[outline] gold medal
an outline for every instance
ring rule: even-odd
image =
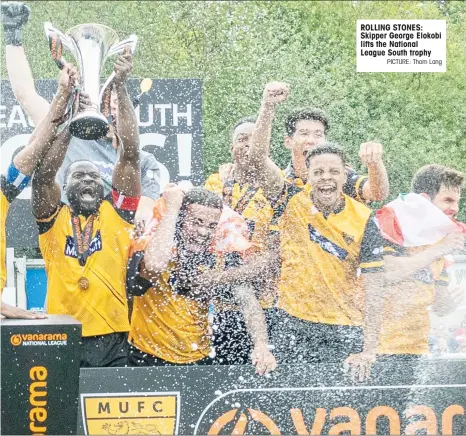
[[[78,281],[78,285],[81,290],[86,290],[88,289],[90,284],[89,279],[88,279],[85,277],[81,277]]]

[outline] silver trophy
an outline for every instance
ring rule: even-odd
[[[98,24],[84,24],[73,27],[64,34],[49,23],[44,23],[44,29],[50,45],[52,56],[59,67],[63,69],[64,61],[62,54],[63,47],[67,49],[75,59],[80,78],[79,88],[90,96],[91,105],[71,118],[69,125],[70,133],[77,138],[88,140],[94,140],[103,137],[108,133],[109,121],[101,112],[101,106],[103,94],[116,75],[113,71],[102,88],[100,79],[105,62],[109,56],[122,53],[126,50],[133,54],[138,40],[135,34],[120,42],[117,33],[109,27]],[[70,107],[77,107],[76,103]]]

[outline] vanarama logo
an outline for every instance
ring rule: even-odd
[[[355,434],[416,434],[420,432],[428,434],[464,434],[466,419],[462,386],[466,385],[435,385],[407,386],[365,386],[239,389],[222,394],[213,400],[201,414],[194,428],[194,434],[223,435],[273,435],[296,434],[300,435],[319,434],[323,435],[348,433]],[[412,395],[413,403],[404,412],[404,404],[398,400],[403,395]],[[232,408],[225,409],[225,404],[231,404]],[[442,399],[437,404],[432,398]]]
[[[45,434],[47,429],[46,422],[48,414],[47,409],[47,379],[48,373],[46,368],[42,366],[36,366],[31,368],[29,374],[31,382],[29,389],[30,396],[29,397],[30,408],[29,415],[29,429],[35,434]]]
[[[337,434],[348,431],[352,434],[377,434],[377,419],[388,419],[390,434],[401,434],[401,421],[399,415],[393,408],[385,406],[378,406],[371,409],[367,415],[365,424],[366,432],[361,433],[361,418],[357,411],[350,407],[339,407],[329,410],[320,407],[315,410],[314,421],[307,426],[301,409],[290,409],[289,413],[294,426],[294,434],[302,435]],[[279,425],[266,414],[258,410],[248,408],[243,413],[234,408],[220,416],[211,426],[207,434],[212,435],[226,434],[235,435],[248,435],[259,434],[282,435]],[[420,405],[409,408],[406,413],[408,419],[415,416],[423,415],[427,419],[408,423],[404,434],[415,434],[419,431],[423,430],[430,434],[438,434],[436,414],[431,407]],[[443,411],[441,422],[441,434],[458,434],[453,432],[453,420],[455,416],[464,416],[465,410],[461,405],[451,405]],[[324,427],[332,419],[345,417],[348,421],[333,424],[328,431],[323,433]],[[260,433],[251,430],[251,425],[257,425],[258,423],[262,425]]]
[[[22,341],[21,335],[19,334],[15,334],[11,336],[10,341],[13,346],[17,346],[21,345]]]
[[[48,346],[67,345],[67,333],[54,333],[52,334],[13,334],[10,338],[10,343],[14,346]]]
[[[250,421],[255,421],[263,425],[270,435],[281,435],[280,429],[277,425],[269,416],[262,412],[257,410],[248,408],[247,411],[241,412],[238,415],[238,409],[233,409],[220,416],[212,425],[207,435],[218,435],[229,423],[233,424],[231,434],[234,435],[244,435]]]
[[[133,394],[129,393],[107,394],[81,394],[81,402],[85,434],[92,435],[119,434],[157,435],[178,434],[179,412],[180,403],[178,392],[169,393],[141,393]]]

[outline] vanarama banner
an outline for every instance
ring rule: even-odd
[[[78,398],[81,330],[81,324],[70,316],[62,315],[48,315],[46,319],[36,320],[4,319],[0,322],[1,334],[1,434],[23,435],[30,434],[42,434],[57,435],[76,434]]]
[[[300,365],[281,366],[272,376],[264,377],[255,376],[253,367],[245,366],[131,368],[115,369],[82,369],[80,381],[80,405],[78,434],[147,434],[238,435],[339,434],[411,434],[466,434],[466,361],[431,360],[413,365],[380,363],[374,369],[374,374],[369,383],[355,384],[343,373],[340,366],[332,365],[304,366]]]

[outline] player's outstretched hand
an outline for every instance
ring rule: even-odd
[[[16,319],[44,319],[48,317],[45,314],[33,311],[30,311],[15,307],[2,302],[1,307],[1,315],[7,318]]]

